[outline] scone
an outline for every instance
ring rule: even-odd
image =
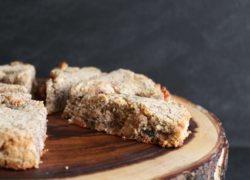
[[[16,169],[38,168],[39,166],[40,158],[42,154],[44,146],[44,142],[46,138],[47,122],[47,111],[43,103],[44,102],[32,100],[28,97],[27,93],[14,93],[6,92],[4,93],[0,93],[0,167]]]
[[[21,62],[17,61],[15,61],[10,64],[6,65],[1,65],[0,68],[0,82],[10,84],[18,84],[23,86],[29,91],[27,92],[31,92],[32,88],[32,85],[35,78],[35,70],[34,66],[29,64],[25,64]]]
[[[74,67],[68,67],[67,63],[62,63],[59,67],[52,70],[50,74],[50,79],[47,81],[46,86],[46,106],[49,114],[55,113],[63,110],[66,104],[66,102],[68,98],[69,91],[72,86],[75,85],[81,81],[87,81],[92,78],[99,76],[102,72],[98,69],[93,67],[86,67],[82,68]]]
[[[134,139],[140,142],[155,144],[165,147],[180,147],[189,133],[188,128],[191,115],[184,106],[173,99],[163,100],[123,94],[105,94],[100,92],[98,93],[86,94],[78,97],[75,101],[67,105],[64,112],[64,117],[69,118],[69,122],[72,123],[100,131],[104,131],[109,134],[121,136],[126,139]]]
[[[135,139],[138,141],[148,143],[157,144],[163,147],[178,147],[182,145],[184,140],[189,134],[188,130],[189,122],[191,115],[183,105],[175,101],[167,90],[154,82],[150,79],[143,75],[137,74],[129,70],[119,69],[108,74],[87,82],[81,83],[71,88],[69,99],[62,116],[67,119],[72,123],[85,127],[107,132],[109,134],[118,135],[128,139]]]

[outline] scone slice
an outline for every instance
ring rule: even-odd
[[[67,105],[64,112],[64,116],[71,118],[68,120],[72,123],[77,124],[83,127],[86,127],[100,131],[104,131],[109,134],[121,136],[126,139],[134,139],[140,142],[155,144],[165,147],[180,147],[189,133],[188,128],[191,115],[183,105],[171,98],[166,101],[136,96],[121,94],[102,94],[90,95],[86,94],[86,95],[78,97],[75,102]]]
[[[71,87],[77,84],[82,81],[83,82],[85,82],[92,78],[99,76],[101,72],[98,68],[92,67],[85,67],[81,68],[75,67],[69,67],[66,63],[62,63],[59,67],[52,70],[50,74],[50,78],[46,83],[46,106],[49,114],[55,113],[63,110],[66,104],[66,102],[68,98]]]
[[[42,102],[40,101],[35,101],[28,98],[19,94],[19,96],[13,96],[7,93],[8,94],[1,94],[0,97],[0,167],[9,168],[20,170],[34,167],[37,168],[39,167],[40,158],[42,154],[44,146],[44,142],[46,138],[47,122],[47,111]]]
[[[36,74],[34,66],[30,64],[25,64],[21,62],[17,61],[15,61],[10,64],[2,65],[0,67],[0,82],[10,84],[16,84],[24,86],[28,91],[29,92],[31,92],[32,88],[32,85],[35,78],[35,74]]]

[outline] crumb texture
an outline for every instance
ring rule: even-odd
[[[25,64],[21,62],[17,61],[8,64],[0,66],[0,82],[10,84],[18,84],[24,86],[30,93],[32,89],[32,85],[35,78],[35,70],[34,66],[29,64]]]
[[[30,94],[24,91],[18,91],[21,89],[16,85],[6,85],[4,86],[0,86],[0,167],[10,168],[15,169],[25,169],[39,166],[40,159],[44,146],[44,142],[46,138],[47,124],[47,111],[42,101],[38,101],[32,100]],[[6,91],[3,91],[5,87]]]
[[[50,78],[46,83],[46,106],[49,114],[56,113],[54,112],[62,111],[64,108],[69,95],[70,88],[74,85],[75,85],[81,81],[83,82],[87,81],[92,78],[94,78],[100,75],[101,73],[102,72],[98,69],[93,67],[86,67],[82,68],[74,67],[68,67],[68,65],[64,63],[62,63],[59,67],[52,70],[50,74]]]

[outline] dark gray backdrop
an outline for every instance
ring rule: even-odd
[[[220,118],[227,133],[231,147],[230,152],[230,163],[227,179],[243,178],[249,176],[250,144],[250,66],[250,1],[246,0],[197,0],[189,1],[163,0],[159,1],[133,0],[91,0],[87,1],[77,0],[55,0],[33,1],[29,0],[7,1],[0,0],[0,63],[8,63],[11,59],[18,58],[36,65],[38,72],[38,76],[43,77],[47,76],[50,70],[62,59],[67,59],[70,64],[79,66],[94,65],[105,71],[109,71],[118,68],[128,68],[151,77],[156,81],[168,87],[171,92],[185,97],[205,107],[216,114]]]

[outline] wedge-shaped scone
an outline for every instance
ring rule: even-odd
[[[64,116],[69,118],[70,122],[81,126],[86,127],[100,131],[104,131],[109,134],[121,136],[126,139],[134,139],[140,142],[153,144],[157,144],[163,147],[178,147],[182,145],[184,140],[189,134],[188,130],[189,122],[191,115],[184,106],[173,99],[163,100],[155,99],[123,94],[113,94],[93,93],[80,96],[76,99],[74,103],[68,104],[64,112]]]
[[[66,104],[66,102],[68,98],[69,91],[72,86],[75,85],[81,81],[86,81],[92,78],[99,76],[102,72],[98,69],[93,67],[86,67],[82,68],[74,67],[68,67],[67,63],[62,63],[59,67],[52,70],[50,74],[50,79],[47,81],[46,86],[46,106],[49,114],[61,111],[63,110]]]
[[[4,65],[0,66],[0,82],[10,84],[18,84],[23,86],[29,91],[27,92],[31,92],[32,88],[32,85],[35,78],[35,70],[34,66],[29,64],[25,64],[21,62],[15,61],[8,65]]]
[[[106,74],[94,79],[87,82],[82,82],[77,85],[72,87],[70,95],[74,96],[75,95],[79,96],[80,94],[84,94],[87,89],[88,93],[96,93],[95,91],[103,92],[108,93],[127,94],[153,98],[158,99],[167,99],[170,97],[170,93],[167,91],[165,87],[161,87],[161,85],[160,84],[156,84],[153,80],[149,78],[144,75],[135,73],[129,70],[123,69],[119,69]]]
[[[16,93],[6,92],[4,93],[0,93],[0,167],[8,168],[17,169],[37,168],[39,166],[40,158],[42,154],[44,146],[44,142],[46,138],[47,120],[47,111],[45,107],[41,101],[35,101],[30,99],[30,95],[26,93]]]

